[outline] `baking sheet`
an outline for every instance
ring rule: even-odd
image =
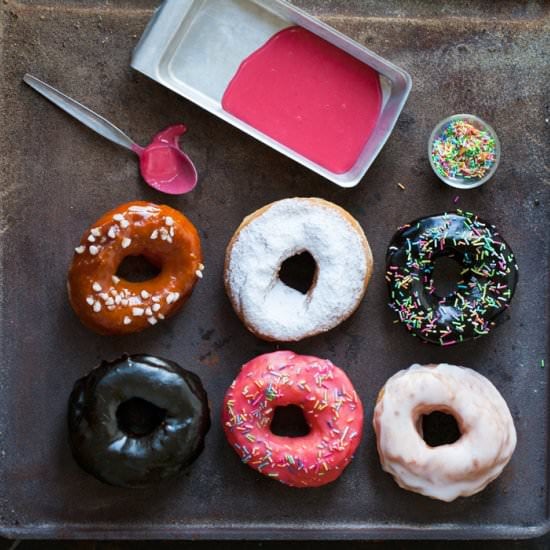
[[[548,9],[541,1],[519,9],[513,2],[502,2],[497,16],[480,0],[460,9],[448,1],[444,17],[432,18],[425,5],[411,2],[365,3],[302,1],[296,4],[319,14],[330,24],[411,72],[416,85],[393,134],[361,185],[351,191],[328,186],[323,179],[129,68],[129,55],[152,12],[155,1],[118,2],[115,7],[99,1],[10,1],[2,6],[1,121],[5,147],[0,157],[2,258],[0,405],[0,534],[9,537],[119,538],[276,538],[331,539],[528,537],[549,530],[548,451],[548,355],[549,187],[544,166],[548,87],[546,61]],[[329,333],[291,346],[295,351],[329,358],[348,372],[366,409],[366,429],[357,455],[340,480],[319,490],[295,490],[262,477],[243,465],[224,439],[219,419],[222,396],[244,361],[278,347],[250,336],[231,310],[222,285],[223,250],[242,217],[268,202],[293,195],[320,196],[347,208],[362,223],[374,253],[375,271],[364,302],[351,319]],[[154,353],[173,359],[200,374],[210,395],[214,422],[204,453],[184,478],[145,492],[106,487],[82,472],[72,460],[66,440],[65,407],[73,382],[104,358],[115,358],[125,351]],[[370,422],[376,392],[390,375],[413,362],[447,361],[475,368],[494,382],[509,403],[518,431],[518,449],[502,476],[479,495],[446,505],[402,490],[380,469]],[[398,224],[459,205],[494,222],[515,251],[521,273],[509,320],[487,337],[445,350],[422,344],[393,322],[383,277],[385,248]],[[73,249],[85,227],[114,205],[134,199],[161,201],[180,209],[200,228],[206,260],[206,273],[184,310],[173,319],[140,334],[121,338],[98,337],[81,326],[68,305],[64,284]],[[143,144],[158,130],[181,119],[190,127],[182,143],[197,165],[201,180],[195,192],[180,198],[159,195],[140,181],[135,159],[78,124],[20,83],[28,70],[105,115]],[[432,173],[424,150],[433,125],[449,113],[471,111],[492,123],[502,142],[503,158],[494,180],[476,190],[461,193],[444,187]]]

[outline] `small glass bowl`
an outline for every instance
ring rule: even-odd
[[[472,189],[480,186],[490,179],[494,174],[500,161],[501,152],[499,139],[493,128],[488,124],[477,116],[469,114],[455,114],[440,121],[434,128],[431,134],[428,144],[428,157],[432,168],[437,177],[446,184],[452,187],[462,189]],[[434,141],[441,135],[445,127],[451,123],[458,120],[462,120],[470,124],[479,130],[483,130],[490,134],[494,139],[495,143],[495,160],[493,164],[485,174],[484,176],[478,179],[469,179],[462,177],[447,177],[438,173],[432,157],[432,149]]]

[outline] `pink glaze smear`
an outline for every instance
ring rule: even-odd
[[[382,97],[379,76],[375,70],[333,45],[301,27],[290,27],[275,34],[269,41],[243,61],[224,93],[221,106],[228,112],[303,156],[336,174],[346,173],[355,165],[377,122],[381,107]]]
[[[137,146],[133,149],[140,158],[140,170],[143,177],[148,184],[159,191],[169,194],[181,194],[189,192],[197,185],[197,172],[192,162],[179,146],[179,137],[185,133],[187,129],[185,125],[179,124],[170,127],[156,134],[151,143],[144,148]]]

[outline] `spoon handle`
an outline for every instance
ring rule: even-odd
[[[60,108],[102,136],[111,141],[134,152],[140,151],[141,147],[134,142],[131,138],[103,117],[42,81],[35,77],[27,73],[23,78],[24,82]]]

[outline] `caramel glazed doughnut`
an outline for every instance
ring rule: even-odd
[[[337,205],[318,198],[289,198],[269,204],[245,218],[234,234],[227,248],[224,279],[227,293],[235,311],[249,330],[258,337],[270,341],[297,341],[330,330],[349,317],[358,306],[364,294],[371,275],[373,262],[370,247],[361,226],[351,215]],[[284,284],[278,276],[282,263],[287,259],[308,250],[315,260],[317,268],[313,283],[306,295]]]
[[[197,280],[202,277],[203,264],[199,235],[192,223],[181,213],[173,208],[140,201],[121,205],[105,214],[85,232],[76,251],[69,271],[67,285],[70,302],[76,314],[88,328],[105,335],[126,334],[142,330],[176,313],[190,295]],[[141,256],[160,269],[160,273],[155,277],[143,282],[131,282],[117,276],[117,270],[126,256]]]
[[[439,500],[450,502],[460,496],[469,496],[481,491],[500,474],[510,459],[516,445],[516,432],[508,406],[498,391],[488,379],[471,369],[442,363],[438,365],[423,366],[416,364],[397,373],[388,380],[378,395],[373,421],[382,468],[393,476],[399,487]],[[452,415],[458,424],[461,435],[455,443],[431,447],[422,438],[422,416],[439,410]]]

